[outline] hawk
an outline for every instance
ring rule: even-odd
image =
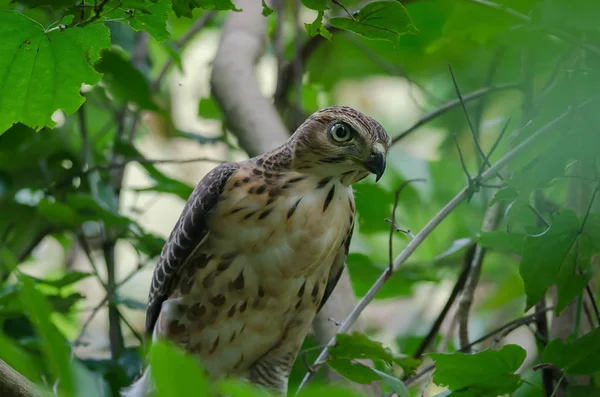
[[[309,117],[283,145],[267,153],[242,162],[221,164],[208,173],[199,183],[189,198],[163,249],[153,275],[146,312],[146,334],[153,339],[167,338],[197,357],[211,378],[240,377],[277,393],[285,394],[292,365],[315,316],[331,294],[343,270],[354,226],[355,206],[351,185],[373,173],[378,181],[384,172],[391,138],[377,121],[349,107],[335,106],[320,110]],[[149,396],[153,390],[149,366],[141,378],[122,394],[127,397]]]

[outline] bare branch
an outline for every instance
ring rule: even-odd
[[[459,294],[462,290],[469,274],[470,267],[473,260],[476,244],[471,244],[465,255],[463,262],[463,266],[460,274],[444,307],[432,325],[429,331],[413,355],[414,358],[420,358],[434,339],[438,332],[443,322]]]
[[[479,281],[485,250],[481,245],[477,244],[473,258],[470,266],[469,275],[467,279],[463,293],[460,300],[457,314],[459,323],[459,334],[460,346],[465,352],[470,352],[468,327],[469,313],[473,302],[475,291]],[[488,208],[484,217],[481,230],[485,232],[493,231],[496,227],[501,213],[501,205],[497,202]]]
[[[33,383],[21,375],[0,358],[0,395],[6,397],[41,397],[43,394],[38,391]]]
[[[398,188],[395,193],[395,198],[392,213],[391,219],[386,219],[390,224],[389,240],[388,244],[389,248],[388,252],[389,256],[389,266],[392,267],[393,265],[393,236],[394,228],[398,231],[405,233],[414,238],[414,236],[409,230],[405,230],[401,229],[396,226],[396,212],[400,194],[404,188],[408,185],[413,182],[420,181],[426,181],[421,178],[417,178],[404,181]]]
[[[223,34],[213,65],[211,77],[212,92],[226,115],[228,124],[244,149],[252,156],[263,153],[275,148],[286,140],[289,135],[285,126],[271,102],[264,97],[259,88],[254,73],[254,66],[264,51],[266,20],[263,16],[261,3],[253,0],[238,0],[236,6],[244,10],[240,12],[230,13],[224,25]]]
[[[414,252],[431,232],[453,211],[466,199],[470,196],[471,186],[466,186],[435,215],[405,248],[395,260],[391,269],[387,268],[376,281],[338,329],[338,333],[342,333],[346,332],[386,282],[392,275]],[[492,178],[511,161],[516,156],[528,148],[567,116],[572,113],[570,109],[531,135],[517,147],[513,149],[480,176],[479,181],[484,182]],[[320,364],[314,364],[315,371],[328,356],[328,347],[333,346],[336,340],[334,336],[330,341],[317,358],[315,362]],[[302,381],[297,391],[299,391],[313,378],[314,374],[308,373]],[[579,106],[584,106],[588,102]]]

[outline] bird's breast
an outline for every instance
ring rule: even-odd
[[[262,269],[270,275],[276,275],[284,278],[310,275],[324,266],[329,266],[344,241],[353,222],[354,210],[353,198],[351,188],[332,178],[293,176],[281,179],[278,184],[251,183],[233,189],[228,199],[221,202],[214,220],[212,243],[218,246],[220,250],[225,250],[229,247],[236,247],[238,254],[246,257],[257,263],[263,263]]]
[[[295,354],[308,330],[323,296],[333,260],[342,247],[353,223],[354,204],[351,189],[332,179],[321,179],[298,175],[265,176],[252,178],[241,173],[230,180],[212,217],[208,236],[180,272],[176,288],[168,301],[163,304],[163,312],[159,318],[159,329],[200,357],[210,375],[244,374],[252,364],[266,353],[277,347]]]

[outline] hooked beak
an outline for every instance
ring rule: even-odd
[[[377,152],[372,152],[364,163],[365,169],[372,173],[376,175],[376,182],[379,181],[385,170],[386,164],[386,158],[384,153],[379,151],[375,151]]]

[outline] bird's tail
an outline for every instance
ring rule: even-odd
[[[153,386],[152,378],[150,372],[150,365],[144,371],[142,376],[131,385],[121,390],[121,397],[151,397],[153,394],[154,384]]]

